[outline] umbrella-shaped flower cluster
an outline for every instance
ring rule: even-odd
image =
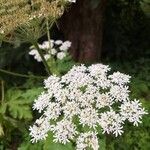
[[[70,41],[66,41],[64,42],[60,40],[55,40],[57,41],[52,40],[51,39],[49,43],[49,41],[45,41],[41,44],[38,44],[39,48],[43,51],[44,58],[47,60],[51,58],[51,57],[61,60],[67,56],[68,50],[71,46],[71,42]],[[37,49],[33,46],[30,47],[31,51],[30,50],[29,54],[35,57],[33,58],[39,62],[43,61],[42,60],[42,59]]]
[[[36,142],[44,139],[48,136],[48,132],[53,132],[54,142],[59,142],[65,144],[71,141],[76,141],[76,150],[84,150],[89,147],[95,150],[99,150],[98,133],[101,131],[108,134],[113,134],[117,137],[123,133],[123,126],[126,120],[134,125],[138,125],[138,123],[141,123],[142,116],[147,113],[142,107],[140,102],[137,100],[131,100],[129,94],[130,93],[129,86],[131,76],[119,72],[109,73],[111,69],[109,66],[101,64],[94,64],[88,67],[82,65],[78,66],[74,66],[68,73],[60,77],[53,75],[44,81],[45,90],[35,101],[33,107],[34,110],[38,110],[42,114],[40,118],[36,120],[35,124],[30,128],[30,134],[32,138],[31,142]]]

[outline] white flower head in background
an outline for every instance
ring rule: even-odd
[[[49,41],[45,41],[41,44],[38,44],[39,48],[43,51],[44,59],[45,57],[46,61],[50,59],[52,57],[56,59],[62,60],[63,59],[67,56],[69,48],[71,47],[71,42],[69,41],[65,41],[63,42],[62,40],[58,40],[54,41],[55,40],[50,40],[50,43]],[[36,47],[32,46],[30,48],[31,52],[30,50],[29,55],[31,55],[35,57],[33,58],[39,62],[43,61],[42,60],[41,57],[38,52],[35,48]]]
[[[41,93],[34,103],[33,108],[37,110],[42,114],[41,118],[36,121],[34,125],[30,129],[31,141],[36,142],[46,138],[49,132],[53,132],[54,142],[59,142],[65,144],[71,141],[76,141],[76,150],[84,150],[88,148],[95,150],[99,150],[98,134],[102,128],[102,133],[112,134],[116,137],[124,133],[123,127],[126,121],[128,121],[134,125],[138,126],[138,124],[142,122],[141,120],[143,115],[148,113],[144,109],[139,101],[130,99],[129,91],[130,76],[119,72],[114,72],[111,76],[109,72],[111,69],[109,66],[101,64],[94,64],[86,68],[86,65],[75,66],[66,74],[61,77],[58,77],[54,74],[44,81],[45,92]],[[37,122],[42,123],[38,128]],[[69,46],[70,42],[64,43]],[[57,41],[57,45],[61,43],[60,41]]]

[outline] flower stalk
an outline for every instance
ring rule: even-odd
[[[41,58],[46,70],[49,76],[50,74],[51,76],[51,72],[45,58],[44,57],[42,51],[39,47],[37,43],[35,41],[33,44],[37,50]]]

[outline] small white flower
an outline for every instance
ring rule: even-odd
[[[89,65],[88,69],[90,73],[91,76],[98,77],[105,74],[109,71],[110,71],[110,70],[109,66],[101,64],[94,64],[90,66]]]
[[[87,125],[91,128],[95,128],[96,127],[99,120],[98,113],[96,110],[90,107],[86,108],[82,110],[81,111],[79,115],[80,124],[84,125],[83,126]]]
[[[105,107],[106,106],[110,107],[112,105],[112,101],[108,93],[101,93],[103,94],[98,94],[97,96],[96,103],[96,107],[100,109],[101,108]]]
[[[58,52],[60,53],[57,53],[57,58],[61,60],[65,57],[66,57],[66,53],[62,52]]]
[[[61,107],[59,103],[51,102],[49,102],[48,106],[45,111],[44,114],[44,116],[50,120],[51,119],[56,120],[61,114]]]
[[[57,53],[56,49],[54,48],[51,49],[51,54],[54,55]]]
[[[46,93],[42,92],[40,96],[34,101],[33,110],[35,110],[35,109],[39,111],[39,113],[41,113],[43,109],[47,107],[48,106],[50,101],[52,97],[52,94],[48,93]]]
[[[66,41],[63,43],[62,44],[59,48],[61,51],[67,51],[71,46],[71,42],[70,41]]]
[[[63,109],[64,117],[67,118],[71,119],[72,117],[79,114],[80,112],[80,110],[78,104],[73,101],[71,102],[67,102],[63,108],[61,109]]]
[[[55,75],[49,77],[45,80],[44,81],[45,88],[49,89],[53,89],[55,86],[55,88],[59,86],[60,85],[59,80],[60,82],[60,78]]]
[[[138,102],[140,101],[135,99],[134,101],[126,101],[122,104],[121,104],[120,108],[120,112],[122,116],[124,119],[128,119],[129,121],[130,122],[137,126],[138,126],[138,123],[141,123],[141,119],[144,114],[148,114],[147,113],[144,109],[144,107],[143,109],[140,102]]]
[[[56,45],[60,45],[64,42],[60,40],[56,40],[55,43]]]
[[[71,42],[70,41],[66,41],[62,44],[65,46],[69,48],[70,46],[71,48]]]
[[[103,129],[103,133],[107,132],[108,134],[111,133],[115,134],[116,138],[119,134],[120,136],[123,132],[122,128],[123,120],[121,116],[114,111],[112,110],[102,113],[101,114],[101,115],[99,123],[100,125]]]
[[[32,137],[31,141],[33,142],[31,143],[38,142],[39,140],[43,140],[44,139],[45,140],[48,135],[47,133],[50,129],[50,125],[48,121],[49,120],[47,120],[44,118],[39,118],[39,120],[38,118],[33,126],[29,128],[30,134],[31,138]]]
[[[54,135],[54,142],[59,142],[65,144],[70,141],[69,140],[69,139],[73,139],[74,137],[78,132],[76,131],[76,127],[72,122],[65,119],[59,122],[57,122],[56,126],[51,126],[51,130],[53,131]]]
[[[50,54],[46,54],[45,56],[44,54],[44,58],[47,60],[52,57],[51,56]]]
[[[29,54],[34,56],[34,59],[38,61],[39,62],[43,61],[42,60],[40,55],[36,49],[32,49],[29,53]]]
[[[32,49],[29,53],[29,55],[35,55],[39,52],[35,49]],[[31,48],[33,48],[32,46]]]
[[[77,145],[76,150],[84,150],[88,148],[92,148],[94,150],[98,150],[99,149],[99,145],[98,141],[97,134],[93,132],[89,132],[85,133],[81,133],[79,137],[77,139]]]
[[[54,45],[54,41],[52,39],[49,43],[49,41],[44,41],[41,46],[41,49],[50,49],[51,46],[51,50],[52,49]]]
[[[110,78],[113,83],[116,83],[120,85],[123,85],[130,82],[130,78],[132,78],[130,76],[119,72],[114,72],[111,76],[110,74],[108,78]]]
[[[113,85],[115,86],[111,86],[109,94],[110,94],[110,98],[111,96],[113,100],[114,99],[116,101],[125,101],[129,99],[129,92],[131,91],[128,90],[128,86],[123,86]]]

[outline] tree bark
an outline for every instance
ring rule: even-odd
[[[95,62],[100,60],[102,48],[103,27],[104,13],[106,6],[106,4],[107,0],[100,0],[100,2],[96,8],[92,8],[89,0],[77,0],[76,4],[72,4],[71,8],[67,11],[66,11],[61,20],[60,26],[64,35],[65,39],[69,40],[72,42],[72,46],[70,51],[73,56],[77,61],[84,62]]]

